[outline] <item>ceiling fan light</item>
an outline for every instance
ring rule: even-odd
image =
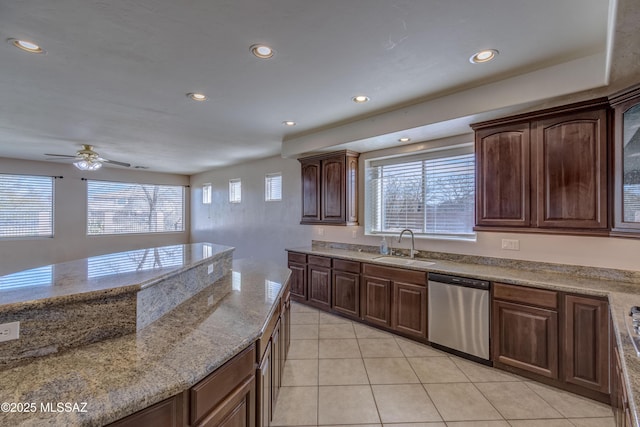
[[[87,160],[82,159],[84,160],[80,160],[73,163],[76,168],[83,171],[95,171],[101,168],[103,163],[99,162],[94,162]]]

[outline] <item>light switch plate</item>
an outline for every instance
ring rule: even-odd
[[[209,264],[207,268],[207,270],[208,274],[212,274],[214,269],[214,265],[213,264]]]
[[[13,340],[19,339],[19,330],[20,322],[9,322],[11,323],[0,324],[0,342],[8,341]]]

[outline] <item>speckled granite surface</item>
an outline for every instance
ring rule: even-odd
[[[0,402],[35,402],[39,411],[32,413],[0,413],[0,426],[99,426],[109,423],[189,388],[257,339],[274,308],[274,304],[290,274],[289,270],[279,265],[240,260],[233,263],[233,272],[220,279],[214,286],[223,286],[230,290],[217,304],[209,305],[208,300],[214,289],[208,287],[141,331],[124,336],[73,349],[61,354],[42,357],[25,364],[0,371]],[[86,413],[48,413],[40,411],[40,404],[48,402],[86,402]]]
[[[455,275],[498,282],[549,289],[566,292],[576,292],[581,294],[608,297],[620,354],[623,361],[623,369],[626,375],[630,404],[635,417],[636,426],[640,425],[638,418],[640,405],[640,358],[636,353],[627,330],[625,322],[630,307],[634,305],[640,306],[640,273],[635,271],[593,269],[577,266],[565,266],[558,264],[535,263],[458,255],[427,253],[421,251],[421,256],[430,257],[436,263],[427,267],[404,266],[400,267],[424,271]],[[381,255],[365,248],[348,246],[336,248],[332,244],[315,242],[312,247],[292,248],[287,250],[297,252],[363,262],[378,263],[375,259]],[[399,267],[387,264],[380,264],[392,267]]]
[[[7,366],[29,358],[51,354],[71,348],[131,333],[145,327],[230,271],[233,248],[209,243],[184,244],[116,253],[47,266],[0,277],[0,323],[20,321],[20,339],[0,343],[0,366]],[[224,294],[220,291],[217,300]]]

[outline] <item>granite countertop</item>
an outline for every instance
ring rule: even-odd
[[[604,297],[608,298],[619,350],[626,379],[630,406],[635,418],[635,425],[640,425],[638,418],[640,405],[640,357],[637,353],[628,332],[626,323],[630,306],[640,306],[640,275],[636,272],[600,269],[592,269],[576,266],[566,266],[557,264],[535,263],[521,261],[489,259],[483,260],[479,257],[458,256],[456,260],[439,259],[436,253],[426,254],[434,264],[428,266],[406,265],[402,266],[376,261],[381,255],[376,253],[324,246],[313,246],[287,249],[289,251],[376,264],[391,267],[454,275],[510,284],[527,286]],[[465,262],[466,257],[470,262]]]
[[[29,362],[0,371],[0,402],[35,403],[37,411],[29,413],[12,413],[0,412],[0,425],[23,426],[67,425],[100,426],[114,421],[188,389],[256,340],[260,335],[290,275],[289,269],[275,264],[245,260],[235,260],[231,272],[147,327],[135,333],[72,349],[63,353],[34,359]],[[48,402],[86,403],[86,412],[50,413],[40,411],[40,405]],[[214,305],[209,305],[208,298],[214,286],[227,286],[229,293]]]
[[[209,243],[193,243],[142,249],[103,255],[35,268],[0,277],[0,304],[4,309],[44,303],[48,304],[53,301],[90,299],[97,294],[119,294],[143,289],[162,281],[167,277],[206,262],[213,255],[220,255],[233,252],[233,247]]]

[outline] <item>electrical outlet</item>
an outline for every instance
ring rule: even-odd
[[[12,322],[10,323],[0,324],[0,342],[19,339],[19,330],[20,322]]]
[[[213,264],[209,264],[207,268],[207,270],[208,274],[212,274],[214,270],[214,266]]]
[[[508,250],[519,251],[519,240],[515,239],[502,239],[501,248],[504,250]]]
[[[213,295],[210,295],[207,300],[207,302],[208,306],[212,306],[214,302],[214,299]]]
[[[324,234],[324,228],[320,227],[317,229],[317,233],[319,236],[323,236]]]
[[[357,230],[352,230],[352,238],[355,239],[357,238]]]

